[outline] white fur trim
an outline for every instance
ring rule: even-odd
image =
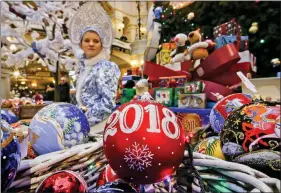
[[[192,54],[195,49],[202,48],[207,48],[209,44],[206,42],[198,42],[190,46],[189,50],[188,48],[188,53]]]
[[[98,55],[89,59],[87,59],[84,61],[85,65],[85,69],[83,73],[81,74],[79,79],[78,80],[76,88],[76,99],[79,107],[84,107],[84,106],[81,100],[81,95],[83,84],[85,80],[85,79],[88,75],[88,74],[94,65],[98,63],[99,61],[104,60],[108,60],[110,56],[106,52],[105,50],[102,50]]]

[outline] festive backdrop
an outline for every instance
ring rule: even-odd
[[[156,15],[155,21],[162,23],[160,44],[165,42],[169,42],[177,33],[184,33],[186,34],[199,28],[205,39],[214,39],[213,34],[213,28],[231,20],[235,18],[237,23],[241,25],[243,36],[249,36],[249,49],[257,58],[257,62],[258,70],[257,75],[263,77],[276,76],[276,71],[280,71],[280,67],[273,67],[271,60],[275,58],[280,58],[280,2],[251,1],[247,2],[237,2],[227,1],[211,2],[197,1],[187,6],[180,8],[177,7],[168,2],[162,2],[156,1],[154,8],[158,8],[160,10],[158,16]]]

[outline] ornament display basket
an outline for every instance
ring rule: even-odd
[[[263,173],[244,165],[226,161],[206,155],[189,151],[186,150],[182,164],[178,169],[175,176],[172,176],[171,181],[173,187],[171,192],[199,192],[197,193],[206,192],[280,192],[280,179],[271,178]],[[73,146],[72,148],[42,155],[39,156],[34,159],[22,160],[15,179],[7,192],[34,192],[40,183],[45,178],[60,170],[70,170],[76,172],[84,178],[88,186],[88,192],[92,192],[96,186],[96,182],[101,172],[106,166],[107,162],[103,150],[103,143],[102,136],[99,135],[96,142],[91,142],[84,144]],[[152,192],[168,192],[163,183],[158,183],[156,184],[152,184],[153,190]]]
[[[24,106],[20,106],[19,117],[21,119],[29,119],[33,118],[36,113],[41,109],[47,105],[22,105]]]

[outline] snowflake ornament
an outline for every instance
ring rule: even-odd
[[[130,169],[135,169],[138,171],[142,171],[146,168],[150,166],[151,166],[151,162],[153,158],[153,155],[147,146],[148,145],[142,145],[135,143],[131,145],[134,147],[130,148],[131,147],[127,148],[126,149],[124,158],[127,163],[128,161],[128,165]]]

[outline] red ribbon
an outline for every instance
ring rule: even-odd
[[[240,71],[245,72],[249,70],[249,63],[237,63],[240,59],[238,52],[234,44],[227,44],[221,48],[216,50],[212,53],[204,60],[200,64],[192,73],[193,80],[202,80],[205,84],[204,92],[206,93],[207,98],[216,101],[216,97],[211,94],[211,92],[215,93],[219,93],[224,96],[226,96],[232,93],[232,90],[226,87],[226,85],[232,86],[238,82],[237,78],[236,71]],[[188,60],[188,62],[181,63],[181,71],[176,71],[169,69],[164,66],[159,65],[152,62],[145,62],[144,67],[144,74],[148,75],[150,80],[156,80],[160,77],[180,76],[184,76],[191,77],[188,72],[192,62]],[[235,76],[235,81],[231,80],[228,76],[231,72],[233,77]],[[226,80],[230,82],[227,83],[234,83],[232,84],[225,84]]]

